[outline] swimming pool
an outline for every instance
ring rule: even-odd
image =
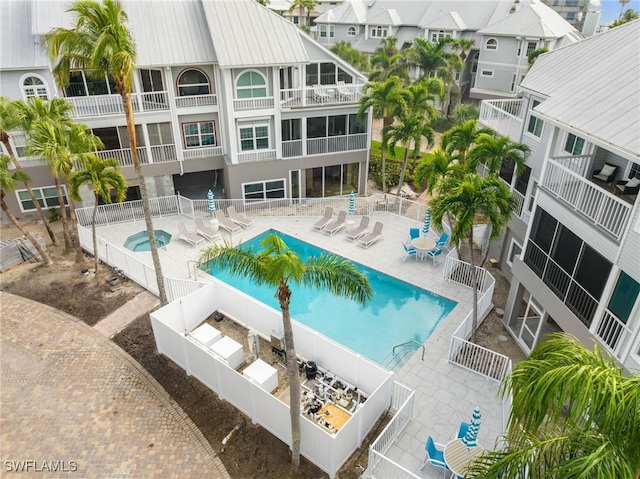
[[[292,293],[290,308],[292,318],[372,360],[382,364],[391,352],[394,346],[413,340],[423,344],[439,323],[456,307],[456,302],[422,289],[370,268],[354,262],[370,283],[374,294],[371,300],[364,306],[350,300],[334,296],[323,290],[302,287],[291,284]],[[250,279],[238,276],[231,276],[226,270],[208,269],[208,273],[279,311],[280,307],[274,295],[275,289],[256,285]],[[289,247],[302,258],[319,255],[327,251],[279,232],[270,230],[242,244],[241,247],[252,247],[258,250],[260,241],[269,233],[277,233]]]

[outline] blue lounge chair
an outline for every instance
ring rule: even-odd
[[[440,444],[434,442],[431,436],[429,436],[426,443],[425,448],[425,458],[421,464],[420,469],[422,469],[429,462],[432,466],[444,469],[443,473],[449,469],[445,462],[444,455],[444,445]],[[442,449],[438,449],[439,446]]]

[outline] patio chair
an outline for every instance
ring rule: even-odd
[[[438,248],[427,252],[426,255],[431,258],[432,258],[434,266],[435,267],[437,263],[436,262],[436,258],[441,255],[442,255],[443,251],[443,250]]]
[[[225,215],[223,211],[219,209],[220,210],[216,210],[215,215],[220,227],[231,233],[236,233],[242,231],[242,227],[239,225],[229,220]]]
[[[176,226],[178,230],[178,238],[183,240],[189,243],[193,246],[199,246],[205,243],[205,239],[200,237],[196,234],[189,231],[186,226],[184,222],[177,222]]]
[[[417,252],[415,248],[413,248],[410,244],[402,243],[404,249],[403,262],[405,262],[407,258],[411,256],[415,256],[417,260]]]
[[[616,188],[615,192],[621,196],[630,195],[638,195],[640,188],[640,177],[636,177],[627,180],[623,180],[617,181],[615,186]]]
[[[315,100],[320,103],[323,103],[327,101],[331,98],[331,95],[326,91],[318,84],[314,84],[313,86],[314,96]]]
[[[324,216],[313,225],[313,229],[319,231],[323,229],[329,222],[331,222],[333,214],[333,208],[329,206],[326,206]]]
[[[332,236],[343,227],[346,225],[346,217],[347,213],[343,210],[339,212],[339,213],[336,219],[325,226],[322,231],[326,234]]]
[[[618,168],[618,166],[612,165],[605,163],[601,169],[594,171],[592,175],[592,179],[597,180],[605,184],[605,185],[613,182]]]
[[[202,217],[197,217],[194,219],[195,227],[195,233],[211,241],[221,238],[220,232],[214,230],[210,227],[204,224]]]
[[[362,216],[359,226],[355,228],[346,234],[346,238],[354,242],[363,235],[367,232],[368,225],[370,220],[368,216]]]
[[[466,434],[470,425],[469,424],[469,423],[463,421],[460,423],[459,430],[457,436],[458,440],[459,439],[463,438]]]
[[[337,84],[337,92],[340,99],[341,100],[352,100],[354,97],[354,93],[348,88],[343,80],[338,80],[336,84]]]
[[[410,244],[411,240],[412,240],[419,237],[420,235],[420,229],[418,228],[410,228],[409,231],[409,239],[408,241]]]
[[[428,463],[435,467],[443,469],[443,476],[449,469],[444,458],[444,445],[434,442],[431,436],[429,436],[426,442],[425,447],[425,457],[420,467],[420,471]]]
[[[357,243],[358,245],[363,247],[366,249],[376,242],[378,239],[382,238],[382,232],[383,224],[380,222],[376,222],[373,229],[371,233],[366,234],[359,239]]]
[[[443,232],[439,238],[436,242],[436,247],[442,249],[448,249],[448,247],[447,243],[449,239],[449,235],[448,234]]]
[[[227,213],[231,221],[247,229],[252,227],[256,224],[252,220],[243,215],[238,214],[234,206],[232,205],[227,208]]]

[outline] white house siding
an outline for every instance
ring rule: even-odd
[[[21,70],[0,70],[0,95],[12,99],[25,99],[22,93],[21,82],[22,76],[26,77],[30,74],[34,74],[42,78],[46,85],[50,98],[57,96],[57,91],[55,83],[51,75],[47,69],[32,68]],[[11,48],[4,44],[3,49],[3,55],[5,50],[10,50]]]
[[[480,90],[498,90],[504,92],[510,91],[510,87],[512,82],[512,76],[515,69],[514,63],[518,60],[517,52],[519,41],[511,37],[495,36],[485,35],[479,43],[480,53],[476,81],[474,88]],[[486,41],[491,38],[498,40],[498,49],[494,51],[485,49]],[[482,70],[488,70],[493,71],[493,77],[483,77]]]
[[[636,205],[634,213],[630,222],[630,231],[624,240],[620,250],[620,255],[617,264],[630,276],[640,283],[640,208]]]

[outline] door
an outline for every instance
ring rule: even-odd
[[[528,355],[529,354],[537,342],[538,337],[543,321],[544,313],[541,313],[542,309],[533,304],[533,300],[530,300],[527,305],[518,336],[518,341]]]

